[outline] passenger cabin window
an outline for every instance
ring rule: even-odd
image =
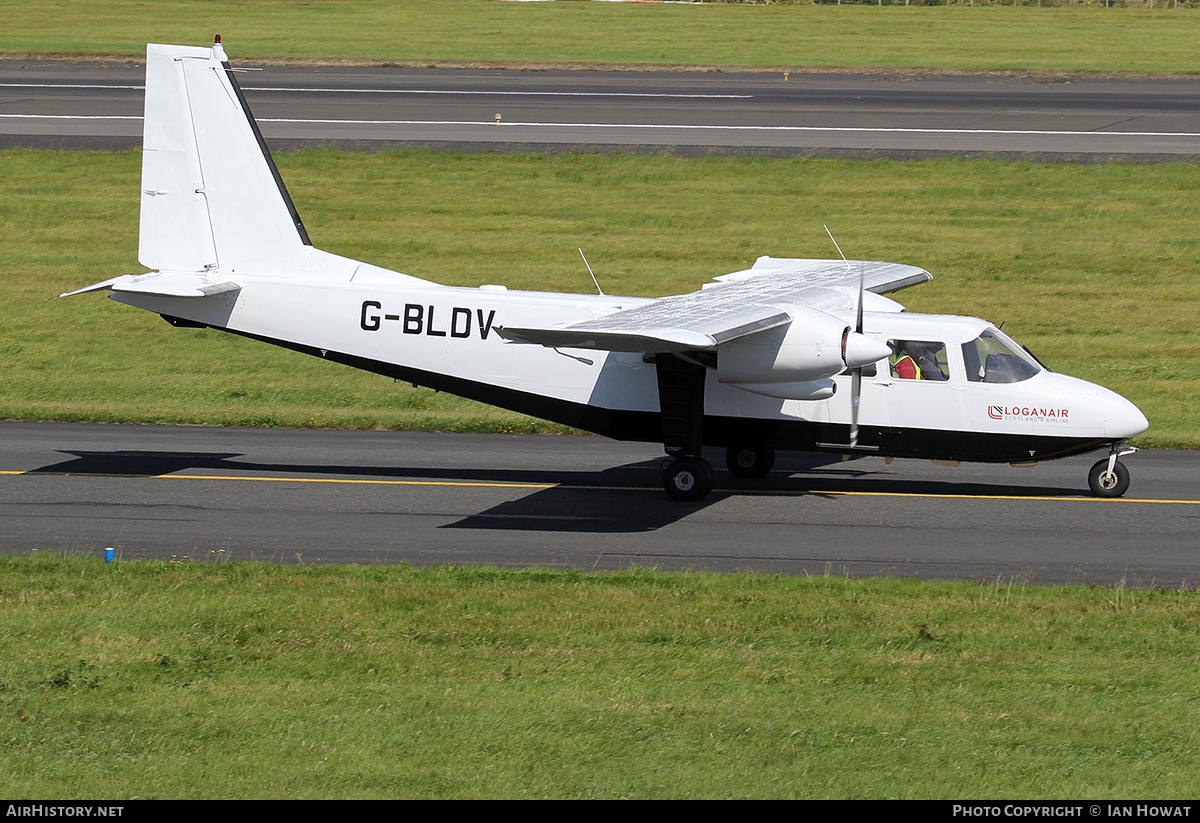
[[[977,339],[962,345],[964,361],[968,380],[973,382],[996,383],[1012,383],[1025,381],[1042,370],[1032,357],[1022,350],[1020,346],[997,330],[988,328]]]
[[[907,380],[945,381],[949,379],[949,371],[945,344],[933,341],[905,340],[890,340],[889,345],[894,353],[890,359],[892,378]]]

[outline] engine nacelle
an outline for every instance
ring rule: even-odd
[[[905,307],[900,303],[885,296],[867,291],[862,295],[864,311],[869,312],[901,313],[906,311]]]
[[[787,309],[793,318],[790,324],[743,337],[717,347],[717,377],[719,382],[737,384],[805,383],[838,374],[846,365],[843,356],[843,346],[848,328],[845,322],[818,310],[792,306]]]
[[[782,399],[803,400],[823,400],[828,399],[836,393],[836,387],[832,380],[828,378],[818,380],[801,382],[767,383],[743,383],[729,384],[739,389],[764,396]]]

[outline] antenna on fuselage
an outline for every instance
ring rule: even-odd
[[[828,226],[823,224],[823,226],[838,252],[842,258],[844,262],[849,262],[844,254],[841,249],[839,245],[829,229],[828,230]]]
[[[587,268],[600,295],[605,296],[599,285],[598,281],[587,260],[581,248],[577,248]]]

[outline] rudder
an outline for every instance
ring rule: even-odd
[[[302,267],[312,245],[241,92],[218,39],[211,48],[148,44],[139,244],[139,262],[151,269],[195,272],[219,270],[229,274],[292,275]]]

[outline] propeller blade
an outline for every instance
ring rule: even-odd
[[[851,409],[851,422],[849,444],[852,448],[857,446],[859,432],[858,419],[861,391],[861,385],[862,367],[852,369],[851,378],[852,408]]]
[[[857,365],[852,369],[851,382],[852,403],[851,414],[851,423],[849,437],[849,445],[853,448],[857,446],[859,433],[858,419],[861,396],[862,365]],[[846,347],[848,351],[854,342],[856,348],[860,348],[856,341],[873,341],[863,335],[863,323],[865,280],[865,267],[860,265],[860,280],[856,311],[856,322],[853,342],[847,334]],[[870,356],[864,352],[862,356]]]
[[[863,334],[863,322],[865,279],[865,266],[860,266],[860,279],[857,303],[857,311],[855,332],[859,334]]]
[[[851,393],[852,399],[849,444],[851,448],[855,448],[858,442],[859,430],[858,422],[861,393],[862,370],[865,365],[879,361],[891,354],[890,348],[863,334],[864,327],[865,266],[860,263],[860,277],[858,294],[856,304],[856,319],[853,331],[847,329],[843,337],[842,352],[843,363],[851,369]],[[849,264],[829,229],[825,226],[826,230],[842,258]]]

